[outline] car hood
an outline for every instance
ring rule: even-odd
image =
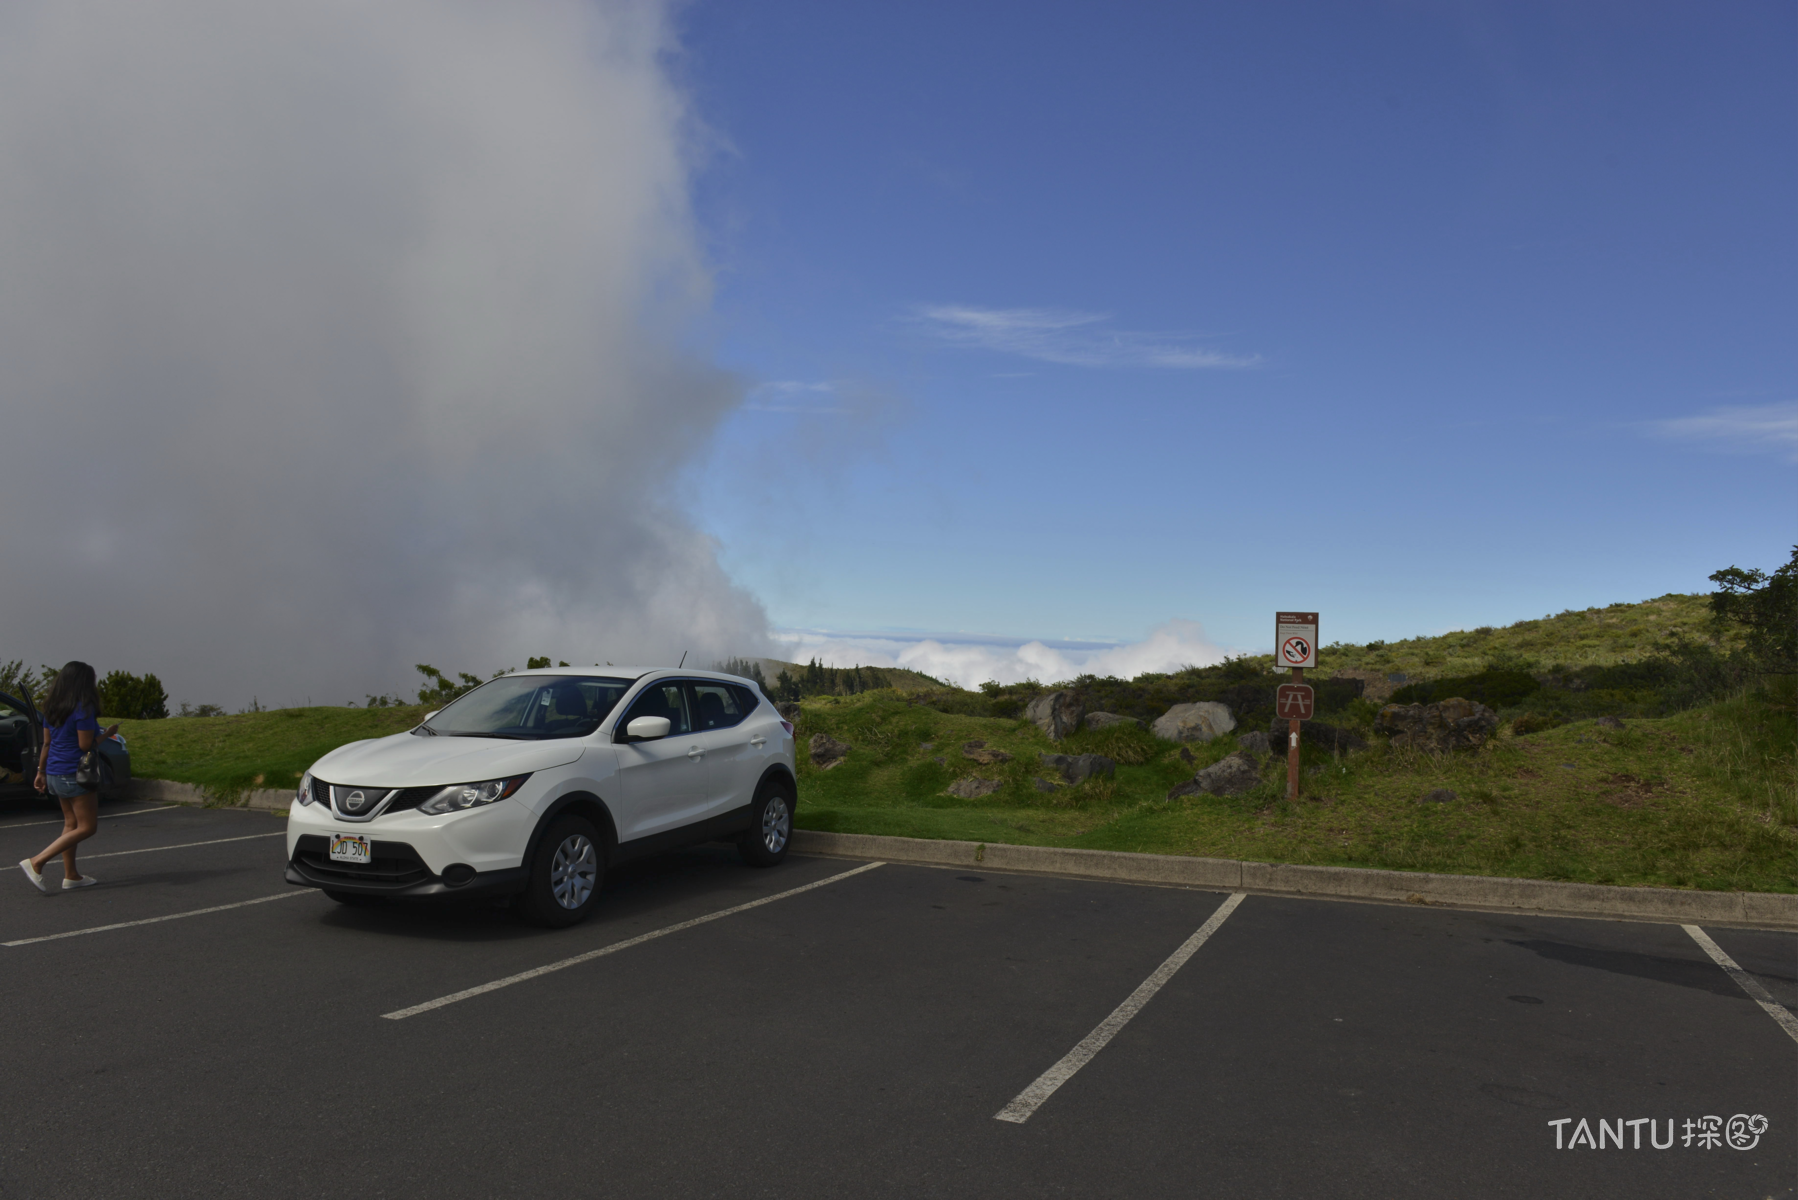
[[[587,747],[584,739],[563,738],[532,742],[453,736],[426,737],[405,733],[344,745],[314,762],[310,772],[330,783],[394,788],[478,782],[548,769],[576,761]]]

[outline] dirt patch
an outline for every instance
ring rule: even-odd
[[[1667,794],[1672,789],[1666,784],[1656,784],[1629,773],[1615,773],[1602,779],[1600,783],[1608,789],[1600,798],[1607,803],[1626,809],[1639,809],[1649,806],[1653,800]]]

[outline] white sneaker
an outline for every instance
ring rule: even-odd
[[[41,874],[32,867],[30,859],[26,858],[19,861],[20,868],[37,889],[42,893],[48,894],[49,890]]]
[[[63,890],[70,890],[94,885],[99,882],[96,878],[89,876],[84,876],[78,879],[63,879],[62,884]]]

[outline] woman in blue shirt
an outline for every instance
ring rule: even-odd
[[[38,791],[48,790],[59,799],[65,820],[64,832],[38,855],[20,861],[20,868],[41,892],[49,893],[41,871],[59,853],[64,861],[63,890],[90,886],[98,881],[81,875],[76,866],[76,845],[96,833],[98,793],[84,789],[75,779],[81,755],[118,730],[116,723],[102,732],[97,723],[99,704],[94,667],[74,660],[66,664],[49,687],[43,704],[44,740],[35,781]]]

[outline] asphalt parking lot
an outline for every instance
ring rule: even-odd
[[[561,933],[529,928],[492,906],[351,908],[282,882],[283,821],[262,814],[108,803],[82,862],[102,886],[44,898],[11,865],[0,895],[6,1088],[0,1102],[0,1196],[588,1196],[1789,1197],[1798,1178],[1798,1042],[1679,926],[1343,903],[802,857],[767,872],[744,867],[729,849],[706,847],[614,871],[593,920]],[[1798,935],[1708,927],[1703,931],[1780,1004],[1798,1008]],[[11,864],[50,840],[47,809],[0,807],[0,861]],[[1767,1120],[1752,1149],[1729,1146],[1735,1116]],[[1604,1148],[1555,1146],[1579,1136],[1582,1121]]]

